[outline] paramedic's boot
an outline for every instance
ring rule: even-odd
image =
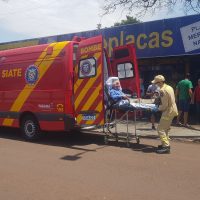
[[[157,148],[156,153],[161,154],[169,154],[170,152],[170,146],[168,146],[162,147],[164,146],[160,147],[160,149],[158,146],[158,150]]]
[[[162,145],[158,145],[157,148],[158,149],[160,149],[164,147]]]

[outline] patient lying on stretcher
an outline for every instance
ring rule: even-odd
[[[111,87],[109,87],[109,91],[108,92],[112,100],[115,102],[114,107],[117,108],[125,110],[132,110],[139,109],[148,110],[154,112],[158,111],[158,106],[157,106],[154,104],[138,103],[136,103],[133,99],[129,98],[126,94],[122,92],[122,89],[120,83],[118,79],[114,79],[112,82]]]
[[[120,102],[121,100],[121,104],[126,103],[130,103],[130,100],[128,96],[122,92],[121,87],[119,80],[115,80],[115,82],[114,80],[112,86],[109,91],[110,97],[116,102]]]

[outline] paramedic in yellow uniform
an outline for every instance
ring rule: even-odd
[[[170,153],[169,133],[170,128],[173,118],[178,115],[177,107],[176,105],[174,92],[173,88],[165,83],[165,79],[164,76],[160,75],[156,75],[158,76],[155,76],[153,81],[151,82],[157,84],[160,88],[160,93],[161,103],[158,108],[158,110],[162,112],[161,118],[157,129],[162,145],[159,145],[157,151],[155,152],[160,153]]]

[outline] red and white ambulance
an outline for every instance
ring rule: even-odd
[[[109,61],[106,51],[103,47],[103,41],[102,36],[99,36],[87,39],[75,38],[74,40],[14,49],[2,51],[0,51],[0,126],[15,127],[20,127],[26,139],[32,140],[38,137],[42,130],[49,131],[68,131],[78,126],[104,125],[105,121],[104,116],[104,81],[110,76],[118,76],[121,82],[122,88],[126,90],[133,96],[136,92],[139,96],[139,77],[134,45],[128,45],[114,49],[112,62]]]

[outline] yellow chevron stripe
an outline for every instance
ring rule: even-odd
[[[99,103],[95,109],[95,111],[102,112],[103,110],[103,106],[102,102],[99,102]],[[77,120],[78,124],[82,121],[82,114],[80,114],[77,116]],[[94,124],[93,123],[94,121],[93,120],[89,120],[84,123],[88,125]],[[91,105],[90,103],[86,109],[85,107],[81,110],[87,110]],[[99,125],[102,125],[104,123],[104,119],[102,119]],[[97,114],[96,116],[97,118],[99,114]],[[92,96],[91,99],[93,99]],[[87,101],[86,105],[88,103]],[[94,99],[95,101],[95,98]]]
[[[104,103],[100,102],[95,109],[96,110],[100,111],[98,112],[103,112],[103,104]],[[103,125],[104,123],[104,116],[103,118],[98,125]]]
[[[98,96],[99,94],[100,86],[98,86],[93,92],[84,105],[82,109],[83,110],[88,110],[90,106],[91,106]]]
[[[104,125],[104,119],[102,119],[99,124],[100,125]]]
[[[85,104],[83,108],[81,109],[84,110],[88,110],[89,108],[96,99],[98,97],[99,93],[98,93],[100,86],[98,86],[92,94],[88,100]],[[103,106],[102,102],[99,102],[99,103],[95,109],[95,111],[102,112],[103,110]],[[77,117],[77,123],[79,124],[82,120],[82,114],[79,114]],[[93,120],[89,120],[84,123],[87,125],[92,125],[94,121]],[[101,120],[100,125],[103,124],[104,120],[103,118],[102,121]],[[95,116],[98,117],[98,114]]]
[[[94,125],[94,121],[90,120],[87,121],[83,124],[90,125]],[[97,115],[96,115],[97,117],[99,116]]]
[[[74,85],[74,95],[79,87],[78,86],[80,85],[77,85],[82,83],[84,79],[79,79],[79,83],[76,82]],[[75,72],[78,76],[78,65],[76,65],[75,68]],[[80,59],[84,59],[88,57],[88,55],[84,55],[83,57],[82,55]]]
[[[84,79],[78,79],[75,84],[74,87],[74,92],[75,94],[77,90],[80,86]],[[94,56],[96,59],[97,61],[101,55],[101,52],[94,54]],[[78,66],[76,66],[76,71],[77,69],[76,73],[78,74]],[[86,58],[84,57],[86,56],[82,57],[80,58],[82,59]]]
[[[101,77],[102,69],[102,65],[99,65],[97,68],[97,73],[96,77],[92,78],[88,81],[84,87],[84,89],[82,89],[80,93],[77,97],[75,101],[75,110],[79,106],[85,96],[93,85],[97,78],[98,79],[100,75]],[[90,106],[91,106],[98,96],[99,94],[99,92],[98,92],[101,86],[99,85],[91,95],[90,97],[84,105],[84,107],[80,110],[88,110]],[[75,94],[77,90],[80,86],[81,88],[81,84],[83,81],[83,79],[78,79],[75,84],[74,87],[74,92]],[[102,102],[100,102],[97,106],[95,110],[97,109],[97,111],[101,112],[103,108],[102,106]],[[82,114],[78,114],[77,118],[77,122],[79,125],[82,120]],[[86,120],[84,124],[89,125],[91,125],[95,122],[92,120],[88,120],[87,122]],[[101,52],[97,52],[99,53],[94,54],[94,57],[98,60],[101,55]],[[98,118],[99,113],[95,116]]]
[[[75,109],[78,108],[79,105],[87,93],[88,91],[92,86],[96,80],[101,74],[102,68],[101,70],[101,65],[99,65],[97,72],[97,77],[95,78],[91,78],[87,83],[84,88],[85,89],[82,89],[80,93],[77,97],[75,101]]]
[[[101,112],[103,108],[103,104],[104,103],[100,102],[99,103],[95,109],[97,111]]]
[[[77,90],[83,81],[85,79],[78,79],[74,85],[74,94],[75,94]],[[75,67],[75,72],[77,75],[78,77],[78,66]]]
[[[82,119],[82,114],[79,114],[77,117],[77,123],[80,124],[80,122]]]
[[[54,60],[58,55],[62,50],[69,42],[61,42],[57,43],[53,43],[48,46],[41,54],[34,64],[37,66],[39,64],[38,68],[39,72],[39,78],[35,84],[33,85],[26,84],[24,88],[20,93],[15,101],[11,107],[10,111],[19,112],[22,107],[27,99],[30,95],[39,82],[45,74],[49,68],[52,64]],[[54,46],[54,50],[52,56],[54,59],[51,59],[45,60],[41,62],[41,59],[44,59],[46,55],[46,51],[49,46]],[[5,118],[2,125],[11,126],[14,120],[15,119],[11,119]]]

